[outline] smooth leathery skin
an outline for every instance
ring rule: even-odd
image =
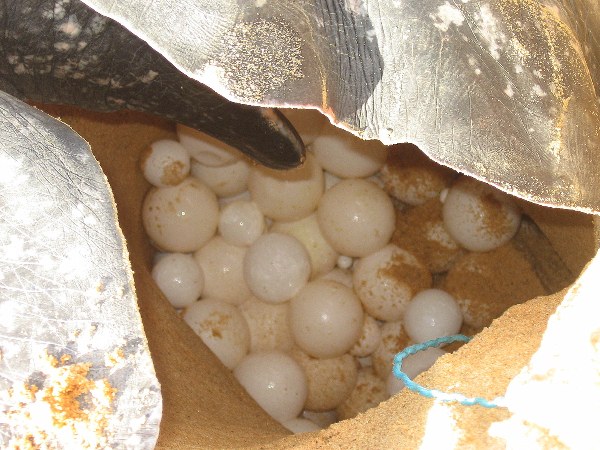
[[[292,168],[303,160],[304,150],[302,141],[281,113],[233,103],[228,101],[203,85],[187,77],[147,44],[117,23],[97,13],[78,0],[16,0],[0,3],[0,89],[19,98],[45,103],[74,104],[84,108],[99,111],[130,109],[152,113],[200,130],[237,148],[262,164],[275,168]]]

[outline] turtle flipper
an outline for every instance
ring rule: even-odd
[[[38,2],[38,6],[28,9],[19,5],[6,5],[0,8],[0,22],[4,27],[1,31],[4,37],[0,51],[0,89],[23,99],[46,103],[71,104],[97,111],[131,109],[158,115],[204,132],[240,150],[253,159],[269,167],[282,169],[295,167],[303,161],[304,147],[300,137],[279,111],[237,104],[229,101],[200,83],[184,75],[145,42],[114,21],[98,14],[80,1],[74,0],[55,10],[55,1]]]

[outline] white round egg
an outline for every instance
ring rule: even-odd
[[[238,150],[204,133],[177,123],[177,136],[182,146],[186,148],[192,158],[201,163],[207,166],[217,167],[232,164],[240,159],[243,155]]]
[[[219,206],[215,194],[199,180],[189,177],[177,186],[158,188],[152,188],[146,195],[142,209],[142,219],[145,230],[151,240],[160,250],[174,252],[186,253],[195,251],[207,242],[216,232],[219,214]]]
[[[467,250],[481,252],[490,251],[508,242],[516,233],[520,225],[521,217],[519,209],[508,195],[486,184],[467,177],[461,177],[450,188],[445,198],[443,208],[443,217],[444,225],[451,237]]]
[[[249,246],[259,238],[263,233],[265,229],[265,220],[264,216],[258,207],[255,202],[244,200],[236,200],[224,206],[220,215],[218,229],[224,240],[233,245],[240,246]]]
[[[226,367],[233,369],[249,351],[250,335],[248,326],[243,316],[235,306],[219,300],[205,298],[185,308],[183,315],[184,320]]]
[[[317,277],[330,271],[335,267],[338,254],[323,236],[320,230],[317,219],[316,214],[312,214],[304,218],[293,222],[276,222],[271,226],[270,231],[287,234],[296,238],[302,243],[310,256],[311,266],[311,278]]]
[[[291,420],[298,416],[301,412],[307,396],[307,381],[303,370],[295,360],[283,352],[266,352],[264,353],[252,353],[246,356],[234,370],[234,375],[252,398],[272,417],[281,423]]]
[[[329,172],[341,178],[359,178],[371,176],[382,167],[387,157],[387,148],[379,141],[366,141],[359,138],[346,131],[333,126],[326,126],[312,144],[312,150],[322,167]]]
[[[219,299],[238,306],[250,297],[251,293],[246,283],[244,275],[244,258],[247,251],[247,247],[240,247],[229,244],[220,236],[215,236],[200,249],[194,253],[194,258],[203,271],[205,279],[202,296]]]
[[[308,283],[290,302],[290,325],[296,344],[304,351],[313,357],[322,358],[330,358],[339,356],[349,351],[359,339],[363,324],[363,311],[359,299],[350,288],[334,281],[320,279]]]
[[[308,153],[303,165],[298,168],[287,170],[275,170],[260,166],[256,166],[251,169],[248,184],[248,189],[253,199],[257,204],[265,216],[277,221],[294,221],[310,215],[316,208],[324,190],[324,176],[321,168],[312,154]]]
[[[173,186],[182,182],[188,175],[190,171],[190,156],[186,149],[178,142],[174,140],[164,139],[152,143],[141,155],[141,166],[144,176],[148,182],[157,187]]]
[[[324,236],[334,249],[340,253],[352,257],[359,257],[366,256],[384,247],[389,241],[395,229],[395,211],[391,200],[384,191],[372,183],[361,179],[348,179],[340,182],[325,193],[319,203],[317,214],[319,225]]]
[[[419,343],[445,336],[453,335],[458,333],[461,327],[463,319],[461,308],[453,297],[445,291],[438,289],[428,289],[417,293],[407,306],[404,313],[404,327],[409,337],[415,342]]]
[[[154,266],[152,270],[152,276],[155,281],[162,292],[174,308],[182,308],[187,306],[198,300],[202,291],[204,284],[204,276],[202,271],[192,256],[185,254],[173,253],[171,254],[164,254]]]
[[[244,192],[247,188],[247,182],[250,169],[248,164],[245,160],[241,159],[233,163],[225,166],[213,167],[202,164],[196,161],[192,161],[191,168],[191,175],[199,179],[209,186],[215,193],[218,197],[230,197]]]
[[[412,380],[421,373],[427,370],[432,366],[438,358],[447,352],[435,347],[431,347],[409,356],[404,359],[402,365],[402,371]],[[405,387],[404,383],[391,372],[390,372],[386,380],[386,391],[389,396],[393,396]]]
[[[411,299],[418,291],[429,288],[432,282],[432,277],[427,268],[410,253],[393,244],[389,244],[376,252],[358,260],[355,264],[353,275],[353,283],[355,291],[359,297],[366,311],[377,319],[387,321],[395,321],[401,318],[405,308]]]
[[[266,233],[259,238],[250,246],[244,259],[244,273],[247,284],[254,295],[261,300],[270,303],[280,303],[288,300],[298,293],[308,281],[311,271],[310,258],[304,246],[294,237],[279,233]]]

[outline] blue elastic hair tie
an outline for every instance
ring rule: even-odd
[[[407,374],[402,371],[402,363],[405,358],[431,347],[437,347],[441,345],[459,341],[468,342],[472,339],[464,335],[459,334],[438,338],[408,347],[395,356],[393,366],[393,374],[404,383],[407,388],[423,396],[440,400],[444,402],[458,402],[466,406],[479,405],[487,408],[502,407],[502,398],[497,398],[492,401],[479,397],[468,397],[459,393],[449,393],[427,388],[412,381]]]

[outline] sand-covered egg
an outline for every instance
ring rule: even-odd
[[[288,351],[292,349],[294,343],[289,324],[289,303],[272,304],[261,301],[252,296],[238,307],[247,321],[250,332],[250,350],[253,352],[277,350],[282,351]]]
[[[521,219],[520,211],[512,199],[506,194],[486,184],[467,177],[460,177],[451,187],[444,198],[443,215],[444,224],[449,234],[463,247],[470,251],[483,252],[491,250],[508,242],[516,233],[519,227]]]
[[[462,310],[465,324],[477,330],[490,325],[491,321],[500,316],[505,310],[514,305],[535,297],[545,295],[546,291],[529,259],[510,242],[491,251],[470,253],[459,258],[444,278],[441,287],[455,298]]]
[[[455,172],[450,169],[436,163],[431,160],[415,146],[410,144],[399,144],[390,148],[388,157],[379,175],[386,191],[392,196],[400,201],[412,206],[423,204],[429,199],[437,197],[443,189],[445,189],[456,176]]]
[[[365,357],[371,355],[378,347],[381,341],[381,331],[378,322],[371,316],[365,313],[363,324],[359,338],[353,347],[349,351],[350,354],[357,357]]]
[[[394,356],[412,343],[404,329],[402,320],[392,322],[385,322],[381,327],[381,340],[379,346],[371,356],[372,366],[376,374],[384,380],[392,370]]]
[[[449,270],[455,262],[465,251],[450,235],[444,225],[442,214],[443,203],[437,198],[433,198],[424,203],[397,214],[396,229],[392,237],[391,242],[413,254],[434,274],[443,273]]]
[[[378,404],[387,399],[386,383],[379,377],[375,374],[372,368],[360,368],[357,375],[357,380],[353,390],[344,401],[336,409],[341,420],[350,419],[367,410],[378,405]]]
[[[358,372],[357,364],[353,358],[347,354],[333,358],[314,358],[301,351],[298,349],[294,349],[291,354],[303,369],[307,377],[308,393],[305,405],[305,409],[313,411],[328,411],[333,409],[340,405],[351,393],[356,383]]]
[[[168,139],[163,139],[152,143],[142,154],[140,160],[141,168],[145,178],[149,182],[153,185],[159,187],[173,186],[178,184],[184,180],[188,175],[190,171],[190,156],[187,150],[177,141]]]
[[[421,262],[416,259],[412,254],[390,243],[380,250],[358,260],[354,267],[353,278],[354,288],[367,312],[376,319],[387,321],[395,321],[400,319],[407,305],[411,299],[418,291],[429,288],[432,282],[431,275]]]

